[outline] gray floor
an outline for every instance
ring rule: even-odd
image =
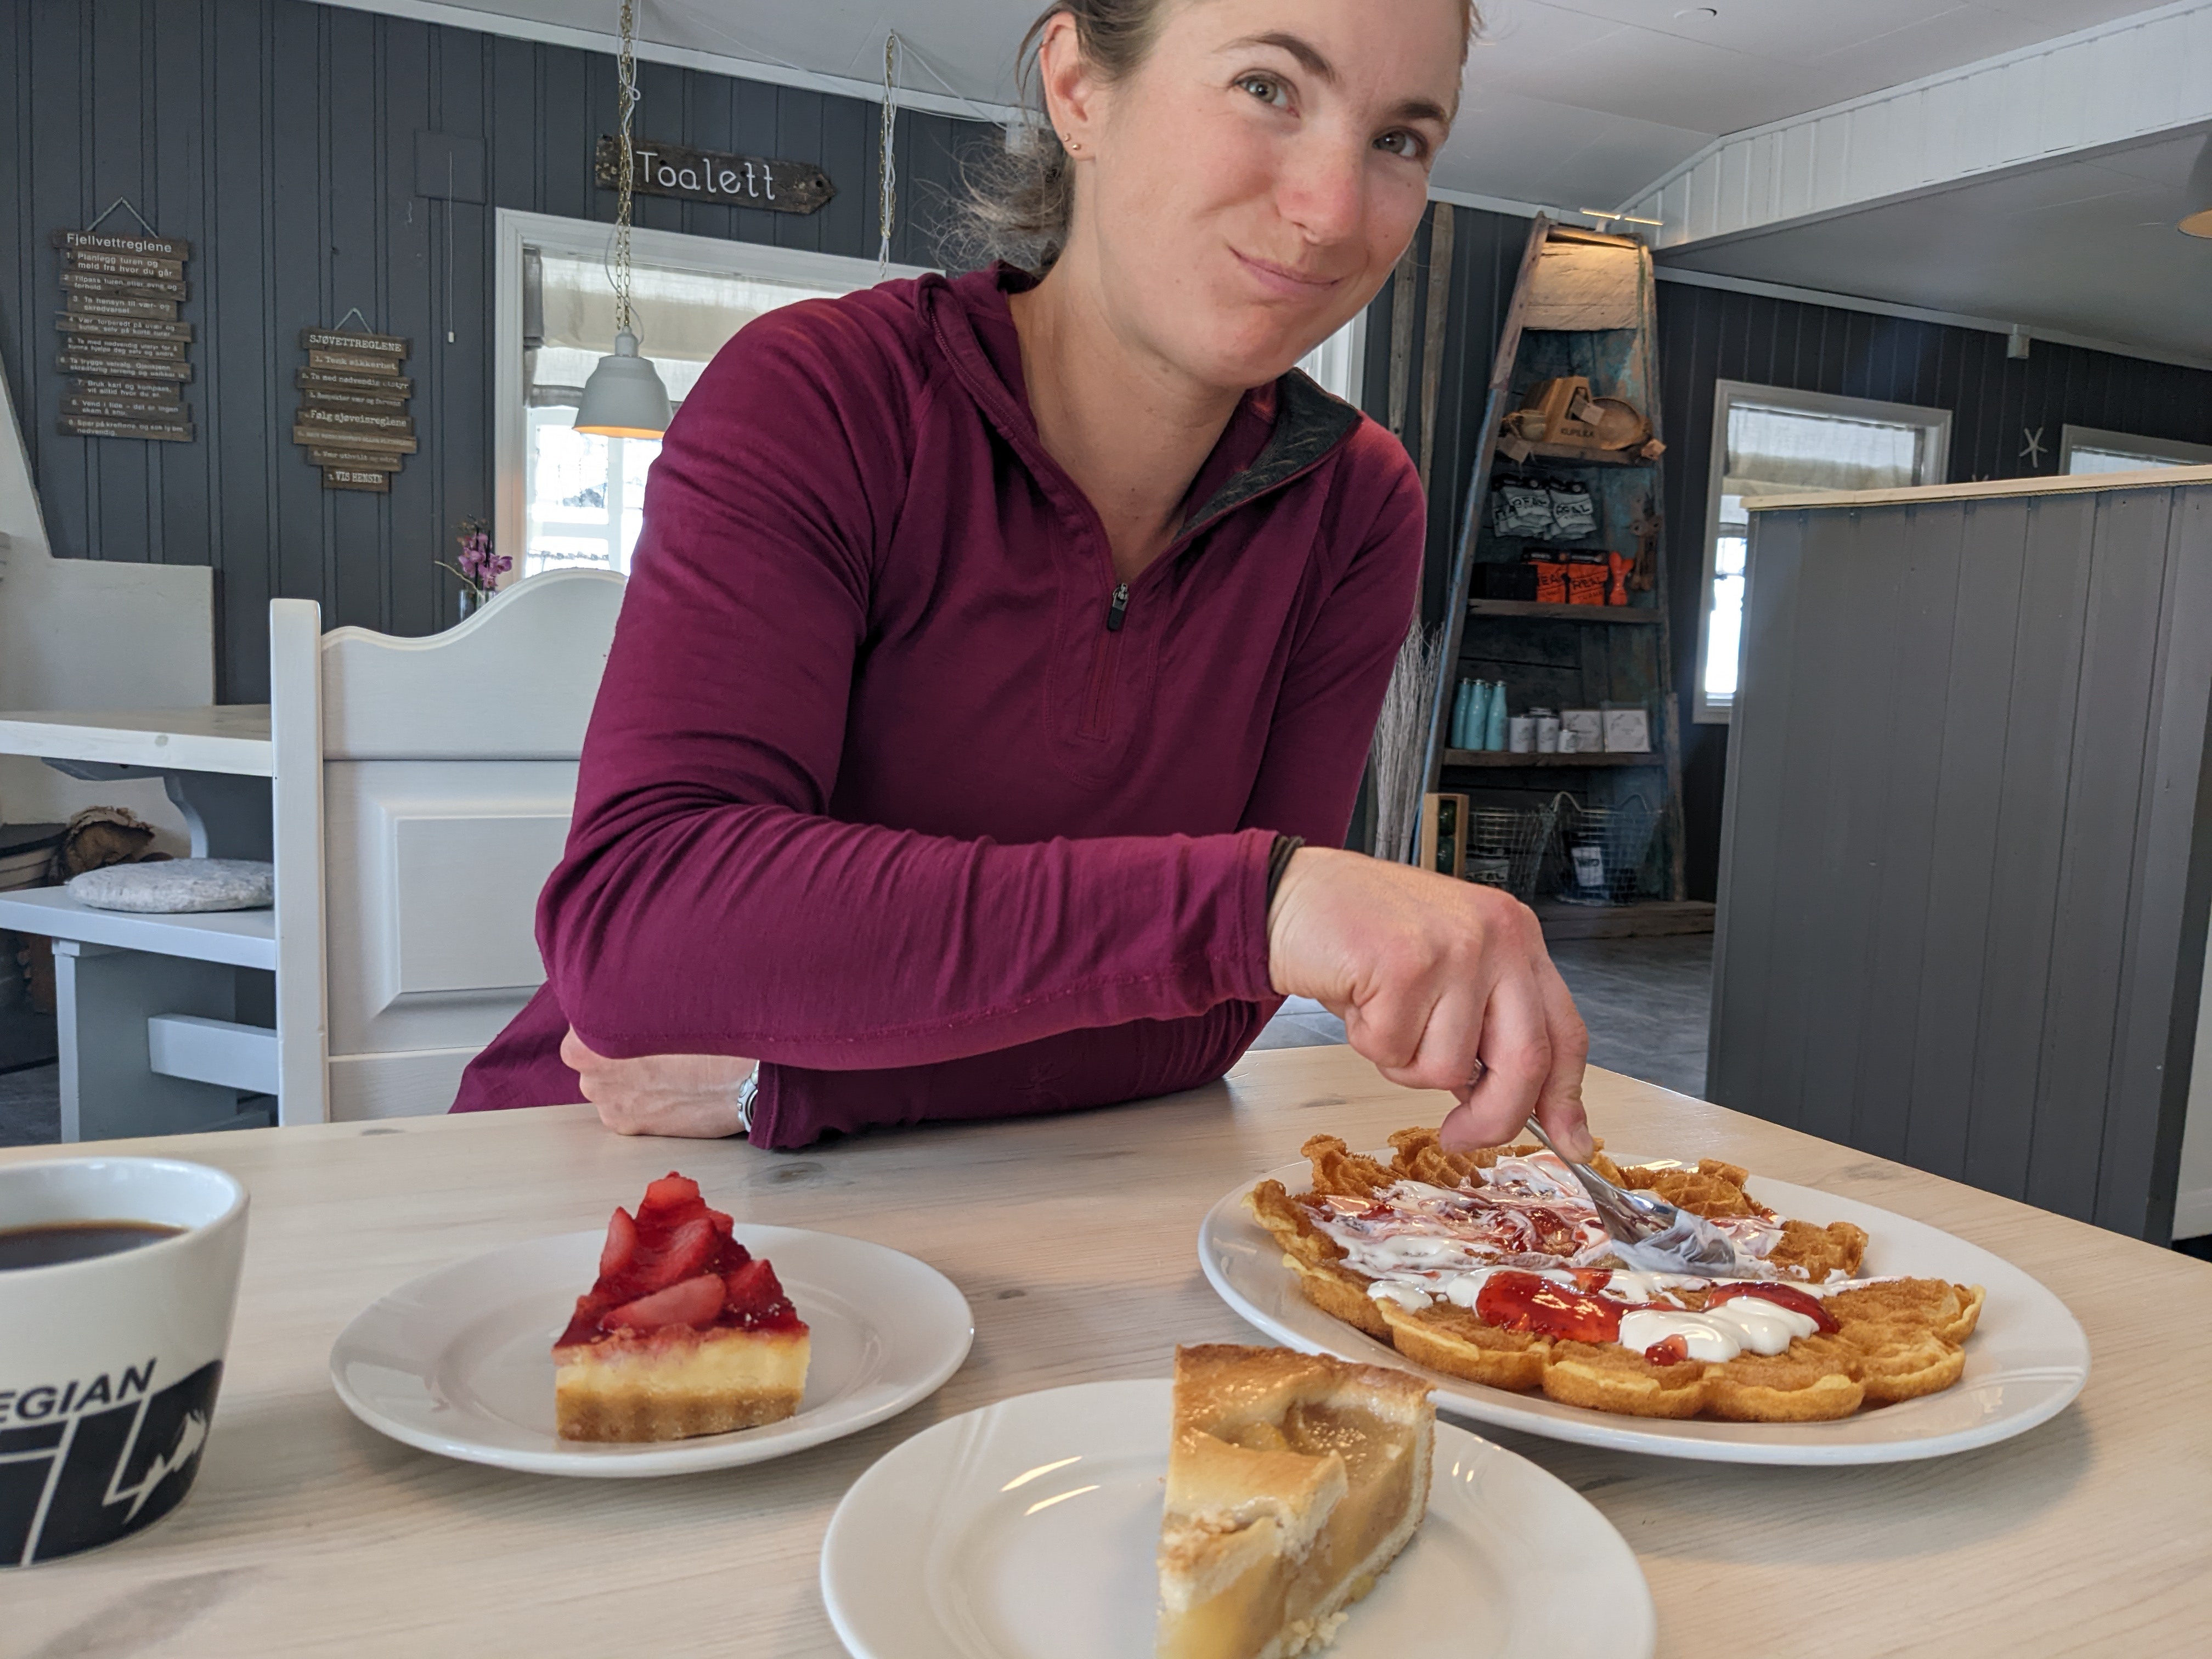
[[[1710,934],[1652,939],[1563,941],[1553,945],[1553,957],[1577,1000],[1592,1036],[1592,1062],[1687,1094],[1700,1095],[1705,1083],[1711,945]],[[58,1066],[48,1065],[0,1074],[0,1146],[48,1144],[58,1139]],[[1263,1032],[1255,1048],[1273,1048],[1341,1043],[1346,1040],[1342,1023],[1310,1000],[1292,998]]]
[[[1577,1004],[1591,1037],[1591,1063],[1691,1096],[1703,1097],[1706,1080],[1713,935],[1706,933],[1650,939],[1565,940],[1552,945],[1553,957]]]
[[[1705,1080],[1712,936],[1705,934],[1644,939],[1570,940],[1554,943],[1552,952],[1590,1032],[1592,1063],[1684,1093],[1701,1096]],[[1343,1024],[1310,999],[1291,998],[1254,1046],[1268,1049],[1345,1042]]]
[[[51,1063],[0,1074],[0,1146],[52,1144],[59,1139],[58,1066]]]

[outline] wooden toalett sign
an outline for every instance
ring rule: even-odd
[[[810,163],[716,152],[649,140],[632,142],[634,192],[798,214],[812,214],[835,197],[836,187],[825,172]],[[595,149],[594,182],[603,190],[617,190],[621,180],[620,143],[615,137],[601,136]]]
[[[402,470],[404,455],[416,452],[414,422],[406,410],[414,385],[400,370],[412,347],[408,338],[357,330],[303,328],[297,337],[307,363],[295,371],[295,384],[301,398],[291,436],[320,471],[325,489],[389,493],[392,477]]]
[[[181,401],[181,384],[194,378],[189,356],[196,329],[178,314],[190,291],[183,275],[192,246],[181,238],[58,229],[49,239],[59,253],[62,308],[54,319],[60,341],[55,367],[74,381],[64,394],[57,428],[61,434],[92,438],[190,441],[197,435],[191,411]]]

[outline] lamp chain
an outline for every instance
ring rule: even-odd
[[[897,84],[896,66],[900,40],[895,32],[887,32],[884,49],[883,94],[879,137],[879,279],[888,274],[896,208],[896,179],[895,138]]]
[[[635,332],[631,304],[631,214],[635,162],[632,143],[632,115],[638,99],[635,51],[634,0],[622,0],[620,9],[620,48],[618,58],[620,177],[614,250],[615,319],[617,333]]]

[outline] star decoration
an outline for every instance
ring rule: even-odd
[[[2021,458],[2029,460],[2032,469],[2039,468],[2045,450],[2044,427],[2032,429],[2023,428],[2024,445],[2020,453]]]

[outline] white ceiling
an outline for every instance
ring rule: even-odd
[[[1690,244],[1660,255],[1666,264],[1940,310],[1969,313],[2144,349],[2212,361],[2212,241],[2181,234],[2175,225],[2187,212],[2212,204],[2212,134],[2201,131],[2031,167],[1807,222]]]
[[[1628,198],[1713,139],[2146,9],[2140,0],[1717,0],[1711,12],[1672,0],[1481,0],[1483,35],[1469,62],[1462,118],[1433,177],[1440,189],[1561,207],[1609,207]],[[1014,102],[1014,46],[1043,0],[637,0],[640,40],[659,46],[870,82],[880,80],[884,33],[895,29],[909,47],[908,84],[995,106]],[[612,32],[617,0],[464,0],[451,7],[412,0],[341,0],[345,3],[404,14],[480,12],[484,27]]]

